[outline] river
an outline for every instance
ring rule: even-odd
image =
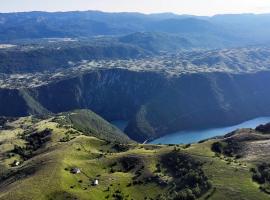
[[[254,128],[261,124],[265,124],[269,122],[270,122],[270,117],[261,117],[253,119],[252,119],[236,125],[223,127],[206,129],[192,130],[184,130],[168,134],[149,143],[154,144],[183,144],[194,143],[199,141],[217,136],[221,136],[231,132],[237,129],[246,128]],[[113,124],[121,130],[124,131],[124,130],[128,123],[128,121],[120,120],[116,121],[112,121],[111,123]]]
[[[216,128],[207,129],[195,130],[183,131],[179,131],[174,133],[168,134],[151,142],[151,144],[183,144],[194,143],[199,141],[217,136],[221,136],[231,132],[237,129],[246,128],[256,128],[258,125],[263,124],[270,122],[270,117],[259,117],[233,126],[229,126]]]

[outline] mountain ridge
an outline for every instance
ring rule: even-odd
[[[264,24],[269,22],[267,15],[222,15],[210,17],[203,17],[188,15],[183,15],[159,14],[149,15],[138,13],[110,13],[94,11],[87,11],[83,12],[77,11],[71,12],[32,12],[0,14],[0,27],[2,30],[0,34],[2,41],[10,42],[11,41],[32,38],[65,37],[88,37],[100,35],[117,35],[130,34],[136,32],[149,32],[160,31],[164,32],[182,34],[186,32],[186,39],[189,39],[188,34],[192,32],[186,30],[192,30],[192,27],[198,27],[192,31],[197,38],[201,32],[207,30],[205,37],[214,38],[218,41],[229,41],[238,45],[255,44],[262,43],[267,40],[267,35],[270,31]],[[190,23],[184,23],[188,18]],[[239,28],[239,21],[243,28]]]

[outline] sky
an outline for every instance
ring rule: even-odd
[[[134,12],[151,13],[172,12],[178,14],[209,15],[208,16],[217,14],[242,13],[270,13],[270,0],[0,0],[0,12],[10,12],[33,11],[63,11],[86,10],[97,10],[111,12]]]

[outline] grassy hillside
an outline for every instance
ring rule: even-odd
[[[264,156],[266,161],[269,157],[268,151],[262,149],[254,155],[249,151],[240,158],[216,153],[211,149],[214,143],[225,139],[211,140],[201,143],[189,145],[144,145],[133,143],[121,143],[99,139],[83,131],[89,128],[103,131],[100,128],[102,121],[94,121],[85,126],[85,117],[90,118],[93,113],[85,111],[76,112],[60,114],[55,118],[40,119],[33,116],[16,119],[2,120],[3,129],[0,133],[0,199],[10,200],[23,199],[42,199],[46,200],[53,199],[89,199],[93,200],[108,199],[189,199],[211,199],[215,200],[224,199],[236,200],[269,199],[269,195],[258,188],[259,184],[252,179],[253,173],[250,169],[257,167],[260,156]],[[257,140],[245,140],[246,147],[258,142],[267,144],[270,138],[252,130],[243,130],[227,137],[239,137],[239,135],[256,136]],[[71,173],[76,167],[81,171],[77,174]],[[93,180],[98,180],[99,184],[94,187]],[[77,127],[89,127],[83,130]],[[109,125],[105,122],[104,127]]]
[[[87,135],[94,136],[98,138],[110,141],[116,141],[126,143],[131,142],[131,141],[122,131],[115,127],[105,120],[93,112],[89,110],[76,110],[74,111],[60,114],[53,120],[64,126],[70,126],[75,129],[80,131]]]

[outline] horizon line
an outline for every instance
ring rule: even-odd
[[[170,14],[178,16],[187,16],[206,17],[212,17],[222,15],[265,15],[270,14],[270,12],[263,12],[261,13],[251,12],[227,13],[218,13],[211,15],[203,15],[188,13],[184,13],[166,12],[148,12],[130,11],[114,11],[96,10],[58,10],[53,11],[45,10],[26,10],[24,11],[13,11],[1,12],[0,10],[0,14],[7,14],[26,13],[32,13],[36,12],[51,13],[59,13],[78,12],[95,12],[106,13],[115,14],[128,13],[132,14],[151,15],[166,14]]]

